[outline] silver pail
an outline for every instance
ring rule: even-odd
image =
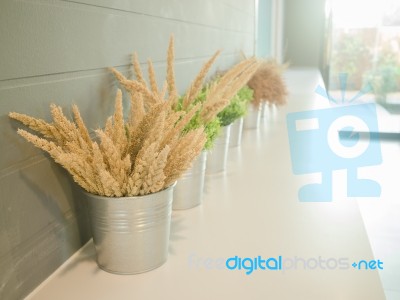
[[[174,189],[172,209],[175,210],[180,210],[192,208],[201,204],[203,196],[205,174],[207,155],[207,151],[202,151],[198,157],[194,161],[191,168],[184,173],[178,181]]]
[[[248,111],[246,116],[244,119],[244,129],[256,129],[259,127],[260,121],[260,107],[255,107],[254,105],[250,104],[248,108]]]
[[[269,111],[269,106],[268,102],[264,101],[263,103],[262,101],[261,108],[261,118],[266,118]]]
[[[234,122],[232,123],[230,131],[230,139],[229,146],[232,147],[237,147],[241,145],[242,132],[243,126],[243,117],[241,117]]]
[[[228,149],[229,147],[230,131],[231,125],[221,127],[221,133],[219,137],[215,141],[212,149],[209,151],[207,161],[206,174],[212,174],[225,171],[227,162]]]
[[[88,205],[94,244],[96,249],[97,257],[97,263],[100,268],[108,272],[118,274],[133,274],[145,272],[157,268],[167,261],[171,218],[171,209],[173,197],[173,190],[174,184],[166,189],[156,193],[142,196],[124,197],[116,198],[99,196],[86,193],[88,201]]]

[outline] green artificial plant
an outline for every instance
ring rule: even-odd
[[[219,118],[215,118],[208,122],[203,121],[200,115],[201,110],[199,110],[189,122],[186,126],[183,131],[185,133],[198,128],[204,126],[204,130],[207,138],[204,148],[206,150],[211,149],[213,145],[215,140],[218,136],[220,132],[221,124]],[[196,98],[192,105],[193,106],[200,102],[200,103],[204,103],[206,99],[207,92],[207,88],[203,88]],[[180,97],[176,110],[179,111],[183,109],[182,107],[183,97]],[[191,109],[191,107],[188,108]]]
[[[229,125],[246,114],[247,110],[248,104],[253,98],[253,90],[246,85],[245,84],[231,100],[229,105],[218,114],[217,116],[222,126],[227,126]]]

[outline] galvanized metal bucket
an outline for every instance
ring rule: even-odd
[[[213,148],[209,151],[207,161],[206,174],[213,174],[225,171],[227,162],[230,134],[231,125],[221,127],[221,133],[214,143]]]
[[[243,126],[243,117],[236,120],[236,121],[231,124],[230,135],[229,147],[237,147],[241,145],[242,132]]]
[[[195,159],[191,168],[184,173],[178,181],[174,189],[173,195],[173,199],[172,210],[180,210],[192,208],[201,204],[203,196],[206,165],[207,157],[207,151],[202,151],[200,155]]]
[[[254,105],[250,104],[247,114],[244,120],[244,129],[256,129],[259,127],[260,121],[260,107],[255,107]]]
[[[269,110],[269,106],[268,102],[263,101],[265,102],[262,103],[261,110],[261,118],[266,118],[268,116]]]
[[[173,190],[174,184],[168,188],[159,192],[143,196],[125,197],[117,198],[97,196],[85,192],[88,202],[89,212],[94,243],[97,255],[97,263],[100,268],[108,272],[118,274],[133,274],[145,272],[156,268],[166,262],[168,255],[168,248],[170,231],[171,215],[171,209],[173,197]]]

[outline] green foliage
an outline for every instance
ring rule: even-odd
[[[386,50],[381,52],[379,57],[378,57],[375,69],[372,70],[366,73],[364,77],[364,84],[370,83],[376,96],[378,101],[385,101],[387,93],[396,92],[399,90],[400,78],[400,67],[399,63],[395,54],[391,51]]]
[[[201,108],[190,121],[186,126],[183,131],[185,133],[198,128],[204,125],[204,129],[207,139],[207,140],[203,149],[207,150],[211,149],[213,145],[215,140],[218,136],[220,132],[221,125],[219,120],[220,119],[216,118],[209,122],[204,124],[204,123],[200,116]],[[203,87],[203,90],[199,94],[195,100],[193,104],[194,105],[200,102],[204,102],[206,98],[207,89]],[[176,107],[176,111],[182,110],[182,105],[183,97],[181,97]]]
[[[369,44],[369,39],[363,36],[360,31],[342,32],[338,30],[339,32],[338,36],[334,38],[334,46],[332,50],[331,68],[330,73],[336,75],[340,73],[345,73],[348,75],[347,88],[358,90],[362,87],[362,76],[371,66],[372,57]],[[340,89],[340,84],[334,80],[330,80],[330,89]]]
[[[188,124],[186,126],[183,131],[184,132],[188,132],[195,129],[199,128],[204,125],[206,136],[207,136],[207,140],[205,144],[205,150],[207,150],[211,149],[215,140],[218,136],[220,131],[220,127],[221,127],[219,119],[217,118],[203,125],[203,120],[202,122],[200,115],[200,111],[198,111]]]
[[[253,90],[246,86],[245,86],[239,90],[239,91],[231,101],[231,102],[223,111],[219,113],[217,117],[211,121],[206,123],[201,119],[200,115],[201,109],[194,116],[184,129],[184,133],[202,127],[200,126],[204,126],[207,139],[205,146],[205,150],[211,149],[213,145],[215,140],[218,136],[220,132],[221,126],[226,126],[230,124],[237,119],[243,116],[247,111],[248,103],[252,100],[253,96]],[[196,105],[198,102],[203,103],[206,99],[207,94],[208,90],[211,85],[206,85],[202,90],[196,98],[192,105]],[[176,110],[183,110],[182,105],[183,97],[181,97],[176,107]]]
[[[221,126],[220,122],[218,118],[215,118],[215,119],[209,122],[205,125],[205,131],[207,138],[207,140],[204,148],[207,150],[211,149],[213,146],[215,139],[219,136],[220,132]]]
[[[229,105],[217,115],[218,119],[220,120],[221,126],[226,126],[232,123],[237,119],[245,115],[247,111],[247,107],[248,103],[252,100],[253,96],[253,90],[247,86],[243,86],[238,92],[231,100]]]
[[[246,85],[239,90],[237,94],[241,100],[246,102],[246,104],[250,102],[251,101],[253,97],[253,93],[254,93],[252,89]]]

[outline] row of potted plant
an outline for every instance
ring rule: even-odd
[[[238,146],[240,143],[242,132],[243,117],[247,110],[248,103],[252,98],[252,90],[245,85],[238,92],[230,101],[228,105],[220,112],[212,122],[213,126],[218,127],[219,135],[210,137],[211,145],[209,148],[206,147],[194,162],[191,168],[182,175],[175,188],[174,193],[173,209],[188,209],[202,204],[205,176],[207,174],[213,174],[225,171],[228,151],[228,146]],[[204,86],[199,96],[197,101],[204,102],[207,94],[209,90],[214,83],[212,82]],[[229,134],[234,122],[235,125],[233,135]]]
[[[18,134],[37,147],[45,151],[59,164],[69,172],[73,179],[82,189],[87,200],[91,222],[93,238],[99,267],[107,271],[120,274],[133,274],[153,269],[165,262],[167,258],[173,191],[176,182],[190,167],[193,161],[210,148],[217,137],[220,125],[225,125],[230,105],[240,89],[247,83],[259,66],[259,62],[254,58],[246,59],[234,66],[204,89],[203,84],[206,75],[219,53],[218,52],[206,62],[184,95],[180,96],[176,88],[174,72],[174,43],[171,37],[167,58],[167,78],[163,88],[159,90],[152,62],[149,60],[149,84],[144,80],[136,55],[133,61],[136,79],[128,79],[115,69],[111,69],[121,86],[130,97],[130,107],[128,119],[124,118],[122,91],[118,90],[115,100],[115,113],[107,119],[104,126],[96,130],[94,139],[85,124],[76,105],[72,106],[73,120],[68,119],[60,106],[51,104],[51,122],[14,112],[8,114],[11,118],[21,122],[32,130],[18,129]]]
[[[21,122],[32,130],[18,129],[18,134],[37,147],[45,151],[59,164],[69,172],[75,182],[81,187],[88,204],[94,243],[99,267],[109,272],[121,274],[134,274],[154,269],[167,260],[171,213],[171,209],[186,209],[199,205],[202,201],[205,171],[212,173],[225,171],[230,129],[233,128],[233,146],[240,145],[243,117],[250,106],[259,114],[261,102],[283,104],[287,93],[281,76],[282,68],[273,61],[261,62],[253,58],[245,59],[205,84],[205,79],[219,52],[215,53],[203,66],[184,95],[179,95],[175,81],[174,58],[174,41],[171,37],[167,54],[167,74],[163,88],[159,89],[152,61],[148,61],[148,83],[144,78],[138,58],[134,54],[132,63],[136,79],[128,79],[116,69],[110,68],[120,87],[130,99],[129,115],[125,118],[121,90],[117,90],[114,114],[107,119],[103,127],[96,129],[94,138],[86,126],[76,105],[72,106],[73,120],[68,119],[60,106],[52,104],[50,108],[52,118],[51,122],[14,112],[8,114],[11,118]]]

